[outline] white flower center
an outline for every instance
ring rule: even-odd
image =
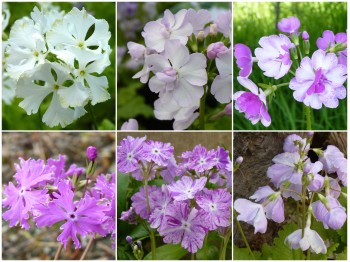
[[[133,154],[134,153],[130,152],[127,154],[127,158],[129,161],[133,159]]]
[[[69,213],[67,214],[68,218],[68,220],[75,221],[78,219],[78,215],[74,212]]]

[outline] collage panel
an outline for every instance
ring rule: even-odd
[[[117,2],[117,9],[117,61],[118,66],[117,93],[118,97],[117,108],[117,130],[127,130],[232,130],[232,51],[231,47],[232,33],[232,2]]]
[[[233,99],[235,104],[234,121],[234,130],[347,130],[347,101],[346,97],[347,75],[347,2],[322,2],[233,2],[234,46],[234,95]]]
[[[232,145],[232,132],[118,132],[117,141],[117,260],[124,260],[232,260],[232,163],[231,159]]]
[[[116,229],[115,206],[116,199],[115,166],[115,132],[73,132],[2,132],[2,260],[51,260],[55,259],[74,260],[82,259],[95,260],[115,260],[115,233]]]
[[[234,260],[347,260],[347,132],[234,132],[234,158],[239,159],[235,164],[234,173],[234,201],[233,205],[234,225]]]
[[[115,14],[116,4],[112,2],[6,2],[2,4],[3,23],[2,46],[3,67],[2,96],[2,130],[8,130],[115,130],[115,105],[116,101],[115,92]]]

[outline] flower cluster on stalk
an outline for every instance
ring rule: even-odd
[[[298,135],[292,134],[287,137],[284,142],[283,153],[279,154],[272,159],[273,165],[268,168],[267,173],[271,183],[277,191],[274,190],[268,185],[261,187],[249,198],[255,202],[245,199],[237,199],[234,203],[234,209],[238,212],[237,220],[245,222],[254,226],[256,233],[265,233],[267,229],[267,219],[273,220],[274,222],[281,223],[285,221],[285,216],[284,203],[288,198],[292,198],[302,206],[302,227],[288,236],[284,241],[293,249],[301,249],[304,251],[309,249],[313,252],[326,254],[327,250],[326,244],[316,231],[312,229],[312,215],[318,221],[322,222],[325,229],[330,229],[337,230],[343,227],[346,222],[347,217],[346,210],[340,203],[338,199],[342,193],[341,186],[347,186],[347,160],[344,155],[337,147],[330,145],[324,150],[310,148],[312,137],[303,138]],[[310,151],[314,151],[318,156],[318,161],[312,162],[308,156]]]
[[[335,34],[329,30],[324,31],[321,37],[317,39],[316,43],[318,50],[309,55],[310,49],[309,34],[304,30],[302,34],[299,32],[300,22],[298,18],[292,16],[287,18],[283,18],[277,25],[278,29],[284,34],[265,36],[259,40],[260,47],[255,49],[255,58],[248,46],[240,43],[235,44],[234,49],[234,55],[236,59],[236,63],[240,71],[237,78],[239,83],[250,91],[238,91],[234,94],[233,98],[236,110],[245,114],[245,118],[249,120],[254,124],[260,121],[266,127],[271,124],[271,119],[268,113],[268,107],[266,101],[266,96],[272,95],[278,88],[284,85],[288,85],[290,89],[294,91],[293,96],[296,101],[304,103],[305,106],[315,109],[320,109],[324,106],[330,108],[337,108],[339,104],[339,100],[346,98],[346,91],[344,84],[347,78],[347,34],[342,32]],[[294,76],[288,83],[277,85],[257,84],[265,90],[259,88],[252,81],[248,79],[253,70],[253,62],[257,62],[258,67],[262,70],[265,76],[276,79],[281,79],[290,73]],[[301,34],[302,45],[299,40]]]
[[[115,173],[97,176],[96,180],[91,182],[95,167],[94,162],[91,162],[86,169],[73,164],[66,168],[66,156],[60,155],[58,159],[50,158],[46,161],[39,159],[29,159],[25,160],[20,158],[20,164],[15,164],[16,174],[14,175],[15,183],[11,182],[4,187],[4,192],[3,205],[5,208],[3,215],[3,219],[9,222],[10,227],[19,226],[25,230],[29,230],[31,226],[30,220],[39,228],[59,225],[60,233],[56,239],[66,247],[69,239],[73,240],[75,248],[80,248],[81,246],[78,236],[85,237],[91,236],[95,238],[97,234],[104,236],[111,234],[112,241],[115,242]],[[86,173],[86,180],[82,179],[84,173]]]
[[[173,129],[187,129],[199,116],[200,101],[211,93],[220,104],[231,104],[232,96],[232,85],[231,81],[232,71],[232,50],[230,46],[230,40],[232,29],[232,16],[231,11],[223,12],[214,19],[210,11],[202,9],[197,11],[193,9],[183,9],[174,14],[169,10],[164,10],[164,16],[154,21],[147,22],[142,31],[144,44],[131,41],[127,43],[128,52],[134,65],[142,66],[141,70],[132,77],[139,80],[144,84],[148,83],[150,90],[158,95],[158,99],[154,103],[154,116],[160,120],[173,120]],[[124,123],[123,129],[135,129],[139,126]],[[135,5],[119,4],[124,8],[128,7],[135,11]]]
[[[95,105],[111,98],[108,92],[108,81],[106,76],[101,75],[110,64],[109,56],[112,51],[108,43],[111,36],[108,23],[103,19],[96,19],[84,9],[80,10],[74,7],[70,12],[66,13],[54,7],[48,7],[43,5],[40,10],[35,6],[29,17],[24,17],[18,20],[12,25],[8,39],[3,43],[4,71],[4,83],[9,83],[10,78],[12,84],[5,84],[3,98],[6,103],[11,103],[14,97],[23,99],[18,105],[25,110],[28,115],[38,113],[44,100],[49,101],[49,105],[42,117],[42,121],[50,127],[59,126],[67,126],[88,112],[84,109],[88,104]]]
[[[228,151],[221,147],[216,149],[208,150],[201,145],[197,145],[192,151],[183,152],[180,157],[181,161],[177,163],[173,153],[174,149],[171,144],[146,139],[146,137],[136,138],[129,136],[120,142],[118,149],[117,166],[120,173],[132,175],[136,180],[143,181],[144,185],[140,187],[138,191],[131,196],[131,205],[129,210],[122,212],[120,219],[127,221],[132,224],[140,223],[144,220],[148,222],[151,228],[156,229],[162,238],[164,243],[179,244],[190,252],[195,253],[202,248],[205,236],[211,231],[216,231],[220,234],[223,230],[231,227],[231,177],[232,167]],[[163,181],[161,186],[151,183],[156,177]]]

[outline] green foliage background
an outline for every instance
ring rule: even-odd
[[[103,130],[115,130],[115,41],[115,3],[109,2],[87,2],[85,3],[55,2],[54,5],[59,7],[67,13],[72,9],[73,5],[84,6],[86,10],[92,14],[97,19],[104,19],[108,22],[110,31],[112,35],[109,41],[112,51],[110,57],[111,65],[101,74],[106,76],[109,84],[108,91],[111,95],[111,99],[93,106],[93,113],[96,119],[98,129]],[[3,114],[2,118],[3,130],[58,130],[63,129],[59,126],[51,128],[44,124],[39,113],[30,115],[17,105],[23,100],[16,98],[11,105],[2,104],[2,110]],[[30,14],[35,6],[41,7],[36,3],[13,2],[8,4],[11,16],[10,19],[9,24],[5,31],[9,35],[10,29],[12,25],[16,20],[26,16],[30,17]],[[66,130],[88,130],[93,129],[93,123],[92,116],[87,106],[85,107],[88,113],[71,124],[65,127]],[[40,107],[41,115],[43,115],[51,100],[51,96],[48,97]]]
[[[317,38],[322,36],[323,31],[327,30],[331,30],[335,33],[342,32],[346,32],[347,24],[347,3],[345,2],[277,2],[241,3],[234,3],[233,7],[234,35],[234,43],[242,43],[249,46],[254,56],[254,50],[259,46],[258,42],[261,37],[280,33],[276,26],[278,21],[285,17],[294,16],[299,17],[301,24],[299,31],[306,30],[310,36],[311,55],[317,49],[316,42]],[[245,119],[243,114],[234,109],[234,130],[257,130],[261,129],[278,130],[301,130],[306,129],[306,120],[303,110],[303,103],[297,102],[292,95],[293,91],[286,86],[279,89],[272,101],[268,101],[268,110],[273,122],[267,129],[260,123],[253,125],[249,121]],[[340,104],[336,109],[324,108],[317,110],[312,110],[312,128],[315,130],[343,130],[347,128],[347,99],[339,100]],[[250,79],[255,83],[274,84],[288,82],[292,78],[290,74],[282,79],[277,81],[272,78],[266,77],[257,65],[254,65]],[[236,80],[239,71],[236,65],[234,67],[234,91],[245,89]]]

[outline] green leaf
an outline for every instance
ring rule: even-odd
[[[135,240],[142,238],[143,238],[149,235],[149,233],[146,229],[142,224],[140,224],[134,228],[129,235]]]
[[[261,253],[257,251],[253,251],[254,257],[253,259],[253,257],[250,253],[248,249],[249,248],[240,248],[235,245],[234,246],[234,260],[254,260],[255,257],[255,260],[259,259],[261,257]]]
[[[121,212],[126,210],[128,208],[127,205],[127,195],[129,180],[129,175],[127,174],[122,174],[118,173],[117,176],[117,209],[118,217],[120,217]]]
[[[212,245],[208,243],[207,246],[207,251],[205,252],[204,248],[200,249],[196,254],[196,259],[199,260],[217,260],[219,257],[219,250],[217,246],[213,245]]]
[[[175,245],[171,244],[166,244],[168,245],[164,245],[157,248],[156,251],[157,260],[176,260],[180,259],[188,253],[188,251],[182,248],[180,244]],[[152,255],[150,251],[144,258],[144,260],[150,260],[152,259]]]
[[[101,130],[115,130],[115,126],[111,121],[107,119],[103,119],[102,123],[99,125],[98,129]]]
[[[258,83],[258,86],[262,88],[263,89],[267,89],[271,88],[271,85],[262,83]]]
[[[347,260],[347,250],[344,250],[342,253],[336,254],[336,260]]]

